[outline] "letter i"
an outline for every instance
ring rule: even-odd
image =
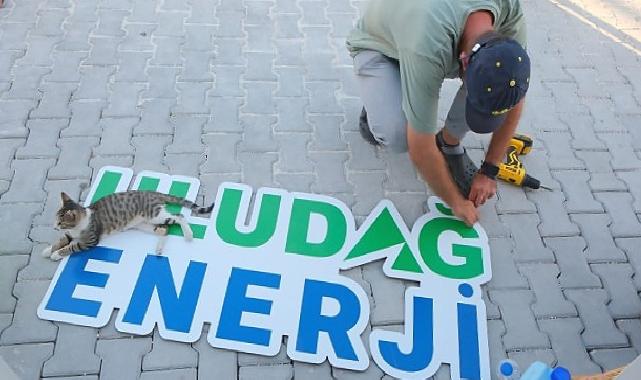
[[[477,306],[463,303],[457,303],[458,340],[459,352],[460,379],[481,380],[480,368]],[[474,293],[473,287],[466,283],[462,283],[458,289],[459,293],[465,298],[471,298]]]

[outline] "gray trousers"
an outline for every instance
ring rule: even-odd
[[[369,128],[377,141],[382,145],[395,152],[406,152],[408,148],[407,143],[407,121],[402,106],[401,82],[399,65],[397,61],[385,56],[379,52],[371,50],[361,50],[354,58],[354,68],[360,89],[362,101],[367,112]],[[462,139],[469,130],[465,118],[465,109],[466,89],[464,83],[458,91],[447,116],[444,127],[452,136]]]

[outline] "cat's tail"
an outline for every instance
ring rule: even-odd
[[[183,198],[165,194],[162,194],[164,199],[163,200],[167,203],[173,203],[181,205],[183,207],[190,208],[194,214],[210,214],[214,207],[214,202],[208,207],[201,207],[194,202],[187,200]]]

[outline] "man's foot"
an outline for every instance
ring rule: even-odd
[[[442,131],[436,135],[436,140],[437,146],[442,153],[446,161],[451,174],[454,181],[462,195],[467,199],[469,194],[474,176],[478,170],[478,168],[467,154],[464,148],[460,144],[454,145],[450,145],[445,142],[442,136]]]
[[[379,142],[376,140],[371,131],[368,124],[367,113],[363,106],[359,119],[359,130],[361,135],[366,141],[372,145],[379,145]]]

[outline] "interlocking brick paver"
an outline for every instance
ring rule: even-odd
[[[69,103],[72,93],[77,87],[77,83],[46,83],[41,86],[42,97],[37,108],[30,113],[30,118],[33,119],[43,118],[47,119],[56,118],[69,118],[70,114]]]
[[[1,274],[0,279],[0,313],[13,313],[16,305],[16,299],[12,294],[13,285],[15,283],[18,271],[25,266],[28,260],[28,256],[22,255],[17,255],[15,256],[0,256],[0,263],[2,264],[0,267]]]
[[[507,354],[505,349],[502,343],[502,336],[506,333],[505,326],[503,322],[499,320],[488,320],[487,324],[488,332],[488,342],[490,357],[490,368],[497,368],[499,362],[507,358]]]
[[[536,212],[536,207],[534,203],[527,199],[526,195],[523,189],[501,182],[497,183],[497,209],[499,214],[514,214],[531,213]]]
[[[274,138],[278,141],[279,151],[279,158],[274,169],[280,172],[313,172],[313,166],[307,155],[308,146],[312,136],[308,133],[277,133]]]
[[[595,196],[604,206],[613,222],[609,227],[613,237],[636,237],[641,236],[641,224],[636,216],[632,207],[633,197],[628,193],[596,193]]]
[[[71,110],[71,119],[68,127],[63,129],[60,133],[60,137],[93,136],[97,136],[101,135],[100,120],[102,110],[105,106],[104,101],[80,101],[76,102],[72,102],[70,106]]]
[[[146,135],[133,137],[131,141],[135,149],[134,165],[133,167],[135,171],[148,170],[154,170],[162,172],[167,171],[167,167],[164,164],[164,150],[171,140],[169,136]]]
[[[143,371],[140,376],[140,380],[157,380],[155,379],[164,380],[197,380],[197,372],[195,368],[178,368],[180,369],[159,370],[147,371]]]
[[[145,71],[148,63],[152,56],[152,52],[146,52],[120,51],[118,54],[118,69],[114,76],[114,82],[147,82],[147,76]]]
[[[619,349],[601,349],[593,350],[591,353],[593,360],[601,366],[605,372],[607,371],[627,365],[638,356],[637,352],[633,349],[629,348],[621,348]]]
[[[566,209],[569,213],[600,213],[604,212],[603,206],[597,201],[596,201],[587,184],[590,178],[589,172],[578,170],[563,170],[554,172],[553,175],[561,184],[566,197],[566,201],[565,205]]]
[[[47,342],[56,340],[57,328],[52,322],[39,319],[36,315],[35,310],[42,299],[49,285],[49,281],[24,281],[26,282],[16,282],[13,293],[17,298],[17,303],[15,308],[14,317],[12,325],[3,331],[0,340],[0,344],[32,343]]]
[[[33,203],[29,204],[24,204],[0,203],[0,224],[4,226],[0,234],[3,244],[1,254],[22,254],[29,253],[31,249],[31,243],[28,238],[29,231],[31,227],[31,223],[33,216],[41,212],[42,208],[40,204]],[[4,201],[4,196],[9,193],[5,193],[0,200]]]
[[[174,138],[172,143],[167,146],[166,153],[200,153],[203,151],[204,147],[201,142],[203,127],[207,119],[203,117],[192,117],[180,115],[172,119],[175,126]]]
[[[561,287],[565,289],[572,288],[597,288],[601,287],[601,283],[598,277],[591,272],[584,253],[585,243],[580,237],[567,237],[565,238],[546,238],[545,241],[546,246],[553,250],[555,257],[561,273],[559,280]]]
[[[347,153],[341,152],[310,152],[309,155],[314,164],[314,169],[317,176],[317,180],[312,187],[313,191],[321,193],[336,192],[344,192],[348,193],[352,191],[350,184],[346,181],[345,172],[345,163],[348,157]]]
[[[259,153],[247,151],[238,153],[238,161],[242,167],[243,175],[243,181],[256,187],[260,187],[264,186],[273,187],[273,168],[275,163],[278,159],[278,153]]]
[[[243,130],[243,140],[239,147],[239,151],[264,152],[274,152],[278,150],[278,142],[274,139],[273,128],[277,121],[275,117],[260,116],[254,115],[243,115],[240,119]]]
[[[266,366],[252,366],[240,367],[239,372],[239,380],[249,380],[258,378],[266,380],[282,380],[291,379],[293,375],[293,369],[292,365],[286,364],[280,364],[282,365]]]
[[[218,97],[212,97],[208,99],[210,106],[212,116],[204,126],[203,133],[220,132],[242,132],[242,127],[239,121],[239,109],[242,103],[242,98]]]
[[[190,346],[179,342],[162,339],[157,330],[153,334],[152,350],[143,357],[142,366],[143,371],[151,371],[164,369],[196,367],[198,360],[198,352]]]
[[[516,258],[516,262],[543,261],[551,262],[554,258],[552,252],[544,246],[540,236],[537,232],[537,227],[539,223],[539,219],[537,215],[533,214],[522,214],[518,215],[501,215],[500,219],[510,230],[514,241]]]
[[[339,88],[339,84],[336,82],[307,82],[305,86],[310,95],[310,103],[307,110],[311,113],[340,113],[341,109],[337,102],[336,93]]]
[[[602,140],[598,139],[593,129],[594,125],[594,120],[590,114],[568,114],[564,113],[559,115],[560,120],[567,125],[572,135],[572,139],[571,144],[574,149],[587,150],[593,150],[606,149],[606,147]]]
[[[507,333],[503,336],[503,340],[506,350],[511,350],[521,348],[543,348],[550,347],[550,343],[548,337],[538,329],[531,307],[531,305],[534,301],[534,293],[528,290],[494,290],[490,292],[490,298],[497,303],[501,312],[501,316],[505,324]]]
[[[45,197],[42,185],[47,172],[54,164],[56,160],[50,159],[26,159],[22,160],[13,160],[12,167],[14,174],[9,191],[1,196],[0,202],[41,202]]]
[[[561,317],[576,316],[577,314],[576,310],[572,303],[565,299],[562,292],[558,278],[559,274],[559,267],[555,264],[528,264],[519,266],[519,270],[528,278],[530,285],[536,296],[536,301],[532,306],[535,316],[539,318]]]
[[[616,177],[610,163],[612,157],[609,152],[593,151],[577,151],[576,154],[586,165],[590,174],[589,186],[594,191],[625,191],[626,189],[625,184]]]
[[[623,347],[628,345],[627,337],[617,329],[606,305],[608,296],[605,290],[597,289],[569,289],[564,291],[565,295],[574,303],[578,310],[580,318],[585,328],[581,335],[586,348],[600,348]]]
[[[626,258],[623,252],[616,246],[608,228],[611,222],[607,214],[575,214],[571,216],[572,221],[576,223],[580,226],[582,236],[587,242],[587,248],[584,253],[589,262],[602,262],[625,261]]]
[[[150,351],[152,344],[151,338],[137,338],[133,339],[123,339],[97,340],[95,352],[99,355],[102,361],[100,375],[100,379],[104,379],[108,380],[115,379],[123,380],[128,379],[138,379],[141,372],[141,362],[144,355]]]
[[[112,93],[109,100],[108,106],[102,113],[102,117],[139,117],[140,113],[138,106],[140,94],[145,88],[144,84],[126,83],[114,83],[111,89]]]
[[[510,239],[504,238],[491,238],[489,241],[490,247],[493,272],[492,280],[488,283],[487,287],[491,289],[510,289],[527,288],[527,281],[520,273],[515,264],[515,257]]]
[[[385,276],[382,271],[380,262],[367,264],[363,268],[363,279],[371,285],[372,291],[373,303],[371,306],[371,311],[370,320],[373,325],[386,325],[402,323],[404,320],[404,308],[403,303],[405,288],[402,282]]]
[[[34,244],[32,249],[31,254],[28,258],[28,264],[19,271],[17,277],[18,281],[29,280],[50,280],[53,276],[57,267],[57,263],[41,255],[41,253],[45,248],[49,246],[52,241],[48,241],[41,244]]]
[[[296,379],[296,378],[316,380],[330,380],[334,379],[331,373],[331,368],[327,362],[322,363],[319,365],[315,365],[302,362],[295,361],[293,364],[294,370],[293,378]]]
[[[633,267],[635,272],[634,281],[637,287],[637,289],[641,289],[641,238],[619,238],[615,240],[616,245],[624,250],[628,259],[630,263]]]
[[[7,345],[0,346],[0,356],[19,379],[39,379],[43,362],[52,354],[54,347],[54,343],[42,343],[40,344],[29,344]]]
[[[173,133],[173,127],[169,121],[171,107],[176,103],[176,99],[161,99],[156,98],[145,101],[141,106],[142,112],[142,116],[139,124],[134,127],[134,134],[169,134]]]
[[[608,306],[610,313],[615,319],[624,318],[633,318],[641,315],[641,303],[635,287],[631,280],[633,273],[633,268],[628,264],[591,264],[592,271],[601,277],[604,287],[607,291],[610,299]]]
[[[237,147],[242,137],[240,134],[206,134],[202,136],[202,140],[207,148],[206,153],[206,160],[200,170],[204,173],[223,173],[240,172],[240,165],[236,158],[236,153]]]
[[[637,171],[619,171],[616,175],[626,183],[629,191],[632,195],[634,199],[633,207],[636,213],[641,213],[641,172]]]
[[[632,137],[629,133],[599,133],[598,135],[599,139],[603,140],[608,148],[609,151],[612,156],[612,160],[610,162],[614,170],[633,170],[641,168],[641,160],[635,157],[633,152]]]
[[[100,155],[128,155],[134,153],[134,149],[130,142],[132,135],[133,128],[138,122],[138,118],[115,118],[111,119],[103,119],[101,122],[102,133],[99,144],[94,149],[94,153]]]
[[[62,138],[58,140],[58,145],[61,149],[60,157],[59,155],[56,166],[50,169],[48,173],[48,178],[57,180],[62,179],[91,178],[91,170],[88,165],[93,147],[98,144],[98,138],[76,137],[71,137],[67,138]]]
[[[100,358],[93,353],[97,337],[96,330],[92,328],[61,323],[58,328],[58,333],[53,356],[45,363],[42,372],[42,376],[68,376],[99,373],[100,367]]]
[[[561,192],[539,191],[529,193],[527,197],[536,204],[539,215],[541,219],[541,223],[538,227],[541,235],[545,237],[552,236],[574,236],[579,234],[579,229],[575,224],[571,222],[563,205],[564,201],[564,197]]]
[[[591,359],[587,352],[583,347],[583,343],[580,334],[583,330],[583,326],[581,322],[578,318],[559,318],[557,319],[540,320],[538,323],[542,331],[547,333],[551,341],[552,346],[557,357],[557,365],[562,366],[577,374],[583,374],[600,373],[600,368]]]
[[[238,353],[238,364],[240,367],[253,366],[264,366],[284,364],[289,364],[292,362],[287,355],[286,348],[282,344],[279,351],[276,355],[267,357],[266,356],[244,353]]]
[[[347,145],[342,136],[340,129],[342,118],[341,116],[325,115],[311,115],[307,118],[313,126],[314,136],[310,149],[320,151],[343,151],[347,150]]]
[[[238,375],[237,365],[237,352],[214,348],[207,343],[206,338],[206,332],[204,332],[199,340],[191,345],[198,351],[198,374],[199,378],[208,377],[224,379],[236,380]]]
[[[638,319],[622,319],[616,321],[616,326],[627,335],[633,348],[638,352],[636,353],[641,353],[641,321]]]
[[[26,123],[29,130],[29,136],[24,147],[19,147],[14,156],[19,159],[32,158],[56,158],[61,151],[56,145],[60,132],[64,128],[68,125],[68,120],[30,120]]]
[[[279,121],[275,129],[279,132],[294,131],[303,132],[312,131],[313,129],[312,125],[306,117],[306,113],[305,109],[308,104],[308,99],[304,98],[276,98]]]

